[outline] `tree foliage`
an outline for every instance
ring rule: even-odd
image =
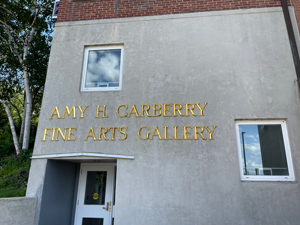
[[[0,198],[4,197],[8,197],[25,196],[25,195],[29,173],[30,163],[30,158],[32,154],[32,150],[26,150],[21,152],[18,156],[13,155],[4,158],[0,158]]]
[[[32,122],[32,115],[38,115],[41,103],[46,74],[53,28],[53,21],[51,17],[54,0],[1,0],[0,5],[0,101],[3,106],[8,105],[5,109],[9,108],[12,111],[13,125],[10,123],[11,130],[13,130],[13,126],[17,127],[16,131],[18,138],[19,148],[23,143],[23,149],[27,149],[29,144],[30,132],[30,126]],[[11,135],[14,137],[14,131]],[[17,148],[16,144],[14,139],[15,147]]]

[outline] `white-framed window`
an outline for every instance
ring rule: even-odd
[[[261,121],[253,120],[238,120],[236,123],[236,132],[238,143],[238,151],[240,168],[241,180],[264,181],[294,181],[294,174],[289,143],[286,124],[286,120],[259,120]]]
[[[55,1],[52,14],[52,18],[55,19],[57,18],[59,7],[60,0],[55,0]]]
[[[81,91],[107,91],[122,90],[122,72],[123,50],[123,46],[102,46],[100,47],[85,47],[84,58],[82,76]]]

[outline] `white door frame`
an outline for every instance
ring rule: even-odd
[[[82,217],[93,218],[103,218],[104,220],[103,225],[112,225],[112,218],[114,214],[114,208],[113,204],[115,180],[115,169],[116,163],[82,163],[80,167],[80,171],[78,184],[78,188],[76,206],[75,218],[74,223],[76,225],[82,225]],[[85,193],[87,174],[88,171],[107,171],[106,189],[104,205],[85,205],[84,203]],[[110,206],[106,204],[111,203]]]

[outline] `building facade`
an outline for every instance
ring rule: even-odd
[[[34,224],[117,225],[205,225],[300,224],[300,188],[298,183],[300,174],[300,98],[293,54],[281,2],[276,0],[227,1],[157,0],[97,0],[91,1],[61,0],[53,40],[47,77],[26,196],[38,198]],[[290,17],[293,23],[294,34],[298,39],[297,18],[297,3],[290,5]]]

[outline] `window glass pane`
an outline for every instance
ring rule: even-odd
[[[120,77],[120,69],[121,49],[111,49],[109,50],[89,50],[88,55],[87,69],[86,73],[85,88],[94,87],[119,87]]]
[[[103,218],[83,218],[82,225],[103,225]]]
[[[87,172],[86,191],[85,196],[85,200],[84,204],[89,205],[104,205],[105,203],[105,194],[106,188],[107,172],[105,171],[89,171]]]
[[[272,125],[268,124],[264,125],[262,124],[260,125],[239,125],[239,129],[240,143],[243,162],[243,171],[244,175],[248,175],[261,176],[265,175],[272,176],[287,176],[289,175],[282,131],[280,124],[276,124]]]

